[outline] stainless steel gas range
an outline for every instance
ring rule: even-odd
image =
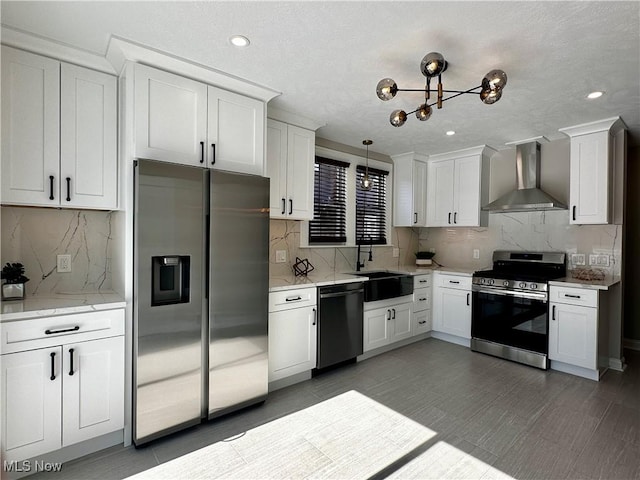
[[[539,252],[505,251],[501,250],[493,252],[493,269],[475,272],[472,281],[472,307],[471,350],[500,357],[544,369],[549,368],[548,351],[548,333],[549,329],[548,304],[548,281],[565,276],[566,270],[566,255],[562,252]]]

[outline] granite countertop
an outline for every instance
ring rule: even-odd
[[[0,321],[4,322],[69,314],[89,312],[99,310],[106,310],[125,307],[126,303],[122,295],[114,292],[103,292],[99,293],[59,293],[28,296],[23,300],[1,301]]]
[[[603,280],[583,280],[575,278],[570,275],[569,276],[555,280],[549,281],[549,285],[554,286],[568,286],[588,289],[601,290],[607,290],[620,282],[620,277],[607,275]]]

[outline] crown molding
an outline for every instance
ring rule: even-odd
[[[326,123],[320,123],[307,117],[268,105],[267,108],[267,117],[274,120],[297,126],[311,130],[316,130],[326,125]]]

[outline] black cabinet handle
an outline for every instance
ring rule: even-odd
[[[457,212],[454,212],[454,224],[457,224]]]
[[[387,311],[387,320],[390,321],[391,319],[391,311],[389,308]]]
[[[575,222],[576,218],[576,208],[575,204],[572,208],[572,218]]]
[[[301,296],[297,296],[295,297],[289,297],[285,299],[286,302],[297,301],[303,300]]]
[[[450,280],[449,283],[454,284],[460,284],[460,281],[454,281]]]
[[[66,329],[56,330],[48,330],[50,329],[45,330],[45,334],[48,335],[62,333],[68,332],[75,331],[79,330],[81,328],[78,326],[74,326],[76,327]]]
[[[313,321],[312,325],[316,325],[317,312],[316,308],[313,308]]]
[[[71,179],[70,177],[66,177],[67,194],[66,201],[69,202],[70,202],[71,198],[70,197],[70,185]]]
[[[448,217],[448,223],[451,224],[451,212],[449,212]]]
[[[419,280],[419,283],[426,283],[429,281],[425,280]]]
[[[565,297],[579,299],[582,297],[580,295],[566,294],[564,294]]]
[[[74,350],[72,347],[70,350],[69,348],[70,362],[70,367],[69,374],[71,377],[74,373],[73,363],[74,359],[74,355],[73,354]]]
[[[49,176],[50,186],[50,193],[49,200],[54,200],[54,176],[52,175]]]
[[[466,304],[468,306],[470,306],[470,293],[467,293]]]
[[[414,212],[414,224],[417,224],[418,214]]]
[[[556,313],[556,307],[554,304],[552,307],[552,320],[556,320],[555,311]]]
[[[393,310],[392,308],[393,314],[393,319],[397,318],[396,317],[396,312],[395,307]]]
[[[426,320],[422,321],[417,322],[421,325],[426,323]]]
[[[200,142],[201,152],[201,156],[200,163],[203,164],[204,162],[204,142],[202,141]]]
[[[292,199],[289,199],[290,206],[289,209],[289,215],[292,215],[293,211],[293,203]]]
[[[286,212],[286,199],[284,198],[282,198],[282,214],[283,216]]]
[[[51,381],[55,380],[56,376],[55,375],[55,352],[51,352],[53,353],[50,353],[51,361],[51,374],[50,379]]]
[[[211,144],[212,150],[212,165],[215,164],[216,160],[216,144],[214,143]]]

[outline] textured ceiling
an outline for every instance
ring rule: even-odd
[[[390,155],[411,151],[433,154],[484,144],[504,149],[505,143],[543,135],[551,139],[563,137],[557,129],[620,115],[630,129],[630,143],[640,145],[640,2],[381,2],[32,2],[1,1],[1,24],[103,55],[112,34],[221,70],[283,92],[269,104],[325,124],[318,132],[318,136],[360,148],[364,137],[375,140],[371,150]],[[499,103],[489,106],[469,94],[445,103],[427,122],[419,122],[412,116],[402,128],[392,128],[387,119],[396,107],[411,111],[420,103],[420,93],[401,93],[390,102],[380,102],[374,91],[379,79],[392,76],[401,88],[421,88],[425,83],[418,67],[423,56],[433,50],[443,54],[450,64],[443,76],[444,88],[460,90],[478,86],[484,74],[497,67],[506,71],[509,82]],[[243,34],[251,39],[251,46],[240,50],[227,43],[231,34]],[[595,89],[607,92],[599,100],[587,101],[584,96]],[[446,130],[456,130],[456,136],[445,137]]]

